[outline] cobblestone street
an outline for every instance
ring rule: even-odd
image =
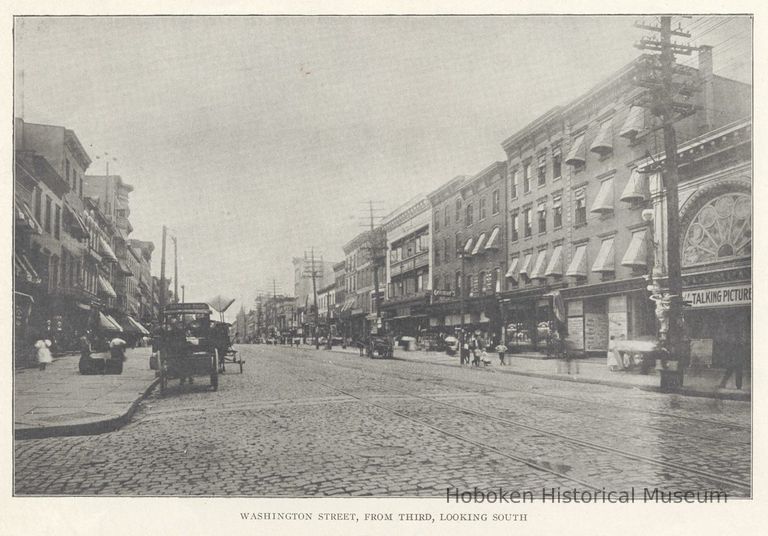
[[[394,360],[373,360],[343,353],[260,345],[238,347],[246,362],[243,375],[231,368],[221,378],[218,392],[210,391],[203,378],[192,386],[173,383],[163,398],[156,392],[145,400],[127,427],[101,435],[15,441],[15,492],[22,495],[40,495],[385,496],[445,496],[446,488],[531,490],[538,495],[543,487],[625,490],[631,487],[702,491],[723,490],[730,496],[749,496],[751,483],[750,403],[669,395],[496,373],[493,369],[465,369]]]

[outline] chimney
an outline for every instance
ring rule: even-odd
[[[698,65],[699,75],[701,83],[700,104],[703,108],[702,113],[699,114],[699,133],[702,134],[711,130],[714,128],[714,101],[713,78],[713,71],[712,46],[703,45],[698,48]]]

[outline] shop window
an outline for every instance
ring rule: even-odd
[[[500,193],[498,189],[497,189],[493,191],[492,198],[492,213],[495,215],[499,213],[500,209]]]

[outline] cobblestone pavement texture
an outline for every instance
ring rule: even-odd
[[[221,377],[218,392],[209,391],[207,381],[183,386],[174,381],[163,398],[156,392],[143,402],[129,425],[117,431],[100,435],[15,441],[15,493],[23,495],[389,496],[445,496],[446,488],[531,490],[538,495],[543,487],[627,489],[631,487],[688,490],[725,490],[730,497],[751,494],[751,403],[686,397],[496,373],[492,370],[446,367],[394,360],[375,360],[334,352],[257,345],[239,347],[246,363],[243,375],[231,370]]]

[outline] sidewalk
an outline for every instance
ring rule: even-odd
[[[148,394],[156,383],[155,372],[149,369],[150,348],[127,349],[123,373],[119,375],[80,375],[78,371],[79,355],[65,355],[57,358],[43,371],[32,368],[15,370],[14,417],[15,439],[21,439],[68,435],[83,435],[100,433],[119,428],[129,420],[140,400]]]
[[[637,388],[650,391],[660,392],[658,372],[652,371],[647,375],[643,375],[636,371],[626,371],[612,372],[606,366],[605,359],[599,358],[576,359],[572,362],[570,375],[566,370],[564,363],[553,359],[545,359],[539,354],[514,353],[506,356],[507,366],[500,366],[497,353],[492,353],[487,355],[492,364],[482,370],[533,377],[625,388]],[[751,385],[747,375],[744,380],[743,391],[734,388],[722,389],[717,388],[724,373],[724,369],[706,369],[702,370],[686,370],[683,389],[676,394],[744,401],[751,400]],[[394,359],[445,366],[460,367],[458,356],[449,356],[443,352],[407,351],[396,348]],[[332,351],[359,356],[359,349],[334,347]],[[729,385],[733,385],[734,379],[730,378]]]

